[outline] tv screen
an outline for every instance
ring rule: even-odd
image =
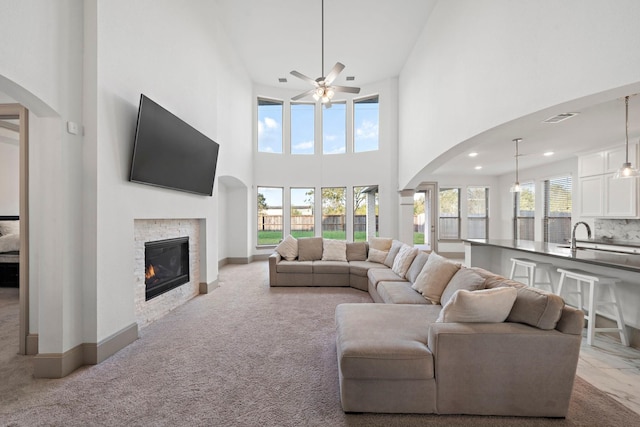
[[[141,93],[129,181],[205,195],[212,195],[219,149],[219,145]]]

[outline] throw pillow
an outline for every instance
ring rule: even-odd
[[[447,323],[457,322],[470,323],[500,323],[505,321],[511,310],[516,299],[517,293],[516,288],[506,287],[502,288],[487,289],[475,291],[461,290],[456,291],[448,303],[442,309],[436,321]]]
[[[508,316],[507,321],[527,324],[545,330],[555,329],[560,318],[565,304],[563,299],[559,296],[546,291],[530,287],[517,288],[517,297],[511,311]]]
[[[296,259],[298,255],[298,241],[293,236],[289,235],[283,240],[278,245],[275,249],[285,260],[292,261]]]
[[[4,252],[19,251],[20,249],[20,239],[18,234],[8,234],[0,236],[0,253]]]
[[[439,304],[442,293],[453,276],[460,268],[460,264],[451,261],[441,256],[434,252],[432,252],[429,257],[422,270],[412,285],[413,289],[418,291],[428,300],[433,304]]]
[[[387,267],[392,268],[394,260],[398,253],[400,249],[404,243],[397,240],[393,240],[391,247],[384,262],[384,263]]]
[[[6,221],[0,221],[0,236],[5,235],[14,234],[18,235],[20,232],[19,228],[19,224],[20,224],[18,220],[8,220]]]
[[[392,271],[397,274],[400,278],[404,279],[408,270],[412,263],[418,252],[418,249],[410,246],[406,244],[403,244],[394,260],[392,267]]]
[[[346,244],[346,256],[348,261],[367,261],[367,242],[352,242]]]
[[[383,264],[386,258],[388,253],[387,251],[383,251],[372,248],[371,249],[370,247],[368,256],[367,261],[372,262]]]
[[[419,275],[427,260],[429,255],[428,253],[423,251],[419,251],[411,264],[408,271],[407,270],[406,276],[407,280],[413,283]]]
[[[323,248],[322,261],[347,261],[346,254],[346,243],[345,241],[329,239],[323,239]]]
[[[461,289],[472,291],[484,289],[485,279],[476,272],[469,268],[463,267],[457,272],[456,272],[449,282],[441,295],[440,302],[443,306],[447,304],[455,292]]]
[[[302,238],[298,239],[298,261],[310,261],[321,260],[323,252],[323,237],[309,237],[307,238]]]
[[[393,239],[389,238],[372,237],[369,241],[369,247],[378,250],[388,252],[390,249],[392,244],[392,240]]]

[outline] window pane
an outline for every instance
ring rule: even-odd
[[[314,237],[314,188],[291,188],[291,235],[297,238],[304,237]]]
[[[378,236],[378,186],[368,186],[366,187],[354,187],[354,204],[353,227],[353,242],[363,241],[367,241],[369,236],[373,237]]]
[[[272,187],[258,187],[257,200],[258,224],[257,228],[258,232],[258,245],[276,245],[283,239],[283,189]]]
[[[425,244],[425,226],[426,222],[425,211],[425,192],[419,192],[414,194],[414,210],[413,224],[414,230],[414,238],[413,240],[414,244]]]
[[[572,191],[572,179],[570,175],[549,180],[546,180],[544,184],[545,190],[545,215],[543,223],[544,225],[544,241],[552,243],[565,243],[570,240],[571,232]]]
[[[291,154],[314,154],[314,114],[315,104],[297,104],[291,103]]]
[[[518,240],[534,240],[535,236],[535,184],[531,182],[521,184],[521,192],[515,193],[515,221],[514,238]]]
[[[346,240],[346,225],[345,221],[346,207],[346,191],[345,187],[335,187],[331,188],[322,188],[322,237],[331,239]]]
[[[443,240],[450,239],[459,239],[460,237],[459,188],[442,188],[439,192],[439,238]]]
[[[331,154],[346,153],[346,103],[333,103],[330,108],[323,107],[323,154]]]
[[[485,187],[467,187],[467,216],[468,238],[477,239],[486,239],[488,235],[488,193],[489,189]]]
[[[278,101],[265,100],[258,98],[258,152],[282,153],[282,137],[283,133],[282,128],[282,102]]]
[[[379,105],[378,96],[360,100],[354,102],[354,152],[361,152],[378,150],[379,142],[379,134],[378,130],[379,120]]]

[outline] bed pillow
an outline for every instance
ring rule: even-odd
[[[346,254],[346,241],[330,239],[323,239],[323,246],[322,261],[347,261]]]
[[[487,289],[475,291],[461,290],[456,291],[450,300],[442,309],[436,321],[443,323],[461,322],[466,323],[502,323],[507,319],[517,297],[517,289],[509,287]]]
[[[285,260],[292,261],[296,259],[298,255],[298,241],[292,235],[288,235],[275,249]]]
[[[302,238],[298,239],[298,261],[310,261],[321,260],[323,253],[323,237],[309,237],[307,238]]]
[[[0,236],[5,235],[14,234],[19,235],[19,229],[20,225],[18,220],[8,220],[6,221],[0,221]]]
[[[20,239],[18,234],[9,234],[0,236],[0,253],[4,252],[19,251],[20,247]]]
[[[432,252],[429,256],[422,270],[411,287],[419,292],[429,301],[433,304],[439,304],[443,292],[450,280],[454,275],[460,269],[461,265],[453,262],[445,258],[434,252]]]
[[[367,261],[376,263],[383,264],[387,256],[388,252],[372,248],[370,248],[369,251]]]
[[[401,278],[404,279],[408,270],[412,263],[418,252],[418,249],[410,246],[406,244],[403,244],[394,260],[391,270]]]

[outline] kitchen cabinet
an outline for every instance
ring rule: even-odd
[[[625,145],[586,155],[579,157],[579,191],[580,201],[579,206],[580,216],[587,217],[622,218],[640,218],[638,206],[638,187],[637,178],[619,179],[613,179],[614,174],[625,161]],[[637,144],[629,144],[629,159],[633,166],[638,166],[637,155],[638,151]]]

